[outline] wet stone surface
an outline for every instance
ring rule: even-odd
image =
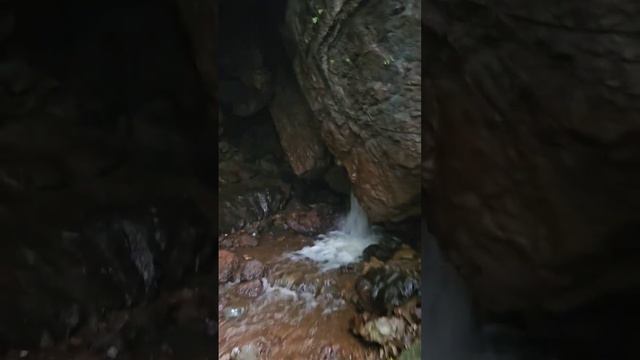
[[[355,263],[340,269],[321,272],[316,264],[305,261],[294,261],[284,256],[311,243],[315,240],[290,229],[284,232],[276,231],[272,234],[257,235],[259,246],[235,250],[238,258],[246,258],[242,266],[268,269],[259,279],[229,283],[219,288],[220,305],[218,309],[221,320],[219,342],[221,358],[238,359],[244,356],[254,359],[296,358],[315,359],[386,359],[397,356],[419,338],[419,283],[417,277],[420,265],[414,250],[400,245],[386,263],[374,258],[367,262]],[[367,280],[366,292],[357,286]],[[367,302],[362,301],[360,293],[368,298]]]

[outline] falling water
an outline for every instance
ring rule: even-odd
[[[329,233],[324,235],[320,235],[313,245],[304,248],[291,254],[291,258],[298,260],[303,259],[309,259],[318,263],[322,271],[339,268],[340,266],[356,262],[360,259],[365,248],[379,241],[380,235],[370,226],[366,214],[359,204],[356,197],[351,193],[351,199],[350,210],[348,214],[342,221],[338,229]]]
[[[426,250],[423,272],[423,282],[428,285],[429,291],[423,291],[423,300],[425,316],[425,322],[423,326],[423,347],[422,351],[428,359],[451,360],[469,360],[478,350],[478,346],[469,298],[460,279],[453,268],[443,258],[435,239],[428,232],[425,224],[423,223],[422,235]]]
[[[527,359],[550,359],[546,357],[540,357],[519,340],[517,335],[510,329],[498,324],[482,324],[475,318],[471,299],[463,281],[451,264],[445,260],[437,244],[436,240],[428,231],[423,222],[422,234],[425,251],[423,274],[423,282],[428,285],[429,291],[423,292],[424,321],[422,336],[422,352],[426,359],[451,360],[520,360],[524,358],[522,354],[528,354]]]

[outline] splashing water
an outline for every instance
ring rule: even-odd
[[[428,284],[430,291],[423,293],[423,308],[424,314],[422,350],[427,359],[450,360],[519,360],[526,359],[547,360],[552,358],[543,356],[526,346],[514,331],[498,324],[482,324],[474,312],[471,298],[462,279],[453,266],[446,261],[433,236],[429,233],[425,223],[423,223],[422,234],[426,250],[424,260],[423,281]]]
[[[332,231],[325,235],[320,235],[314,244],[293,253],[289,255],[293,260],[309,259],[318,263],[322,272],[359,261],[365,248],[380,241],[380,236],[369,224],[366,214],[359,204],[352,192],[351,197],[351,203],[349,212],[340,225],[338,230]]]

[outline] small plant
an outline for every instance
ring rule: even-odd
[[[318,15],[311,18],[312,22],[314,25],[318,23],[319,19],[319,16],[323,14],[324,10],[325,9],[317,9],[316,12],[317,14]]]

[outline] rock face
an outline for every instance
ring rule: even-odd
[[[237,1],[220,4],[220,11],[227,15],[220,19],[219,27],[224,36],[220,37],[218,52],[219,54],[217,66],[213,71],[218,71],[219,77],[216,90],[222,105],[231,110],[234,115],[241,117],[248,117],[254,115],[259,111],[267,106],[273,95],[273,74],[267,63],[268,42],[264,37],[263,23],[265,15],[257,17],[256,21],[246,22],[235,21],[248,12],[253,14],[264,12],[264,4],[253,1]],[[194,17],[192,22],[199,23],[205,19]],[[210,4],[206,6],[216,6]]]
[[[191,204],[171,201],[157,206],[140,206],[102,210],[92,213],[80,224],[55,232],[40,233],[35,226],[30,230],[18,221],[8,225],[2,218],[2,228],[6,231],[1,265],[3,294],[0,298],[0,345],[25,346],[37,344],[45,330],[59,340],[92,316],[98,315],[101,311],[125,308],[144,300],[151,300],[160,290],[174,288],[181,284],[187,274],[192,274],[199,264],[203,267],[213,254],[206,244],[206,231],[201,212]]]
[[[297,175],[307,175],[311,172],[323,169],[329,162],[327,151],[320,134],[320,124],[315,118],[293,74],[283,66],[278,73],[275,96],[269,107],[282,145],[293,171]]]
[[[421,67],[420,44],[420,2],[416,0],[401,2],[391,0],[368,2],[362,0],[346,1],[308,1],[289,1],[286,16],[287,37],[298,81],[313,113],[321,125],[322,137],[332,153],[347,169],[356,195],[372,221],[396,220],[419,212],[421,144],[420,139],[421,104],[420,99]]]
[[[589,6],[548,1],[535,2],[490,0],[472,1],[430,1],[425,12],[423,42],[427,72],[424,95],[427,111],[427,139],[433,139],[436,151],[428,155],[424,164],[425,189],[430,200],[428,212],[435,232],[445,250],[486,306],[499,311],[539,307],[549,310],[563,310],[586,303],[605,293],[637,288],[640,284],[638,236],[640,232],[640,128],[638,100],[640,95],[640,44],[637,39],[639,7],[625,0],[591,2]]]

